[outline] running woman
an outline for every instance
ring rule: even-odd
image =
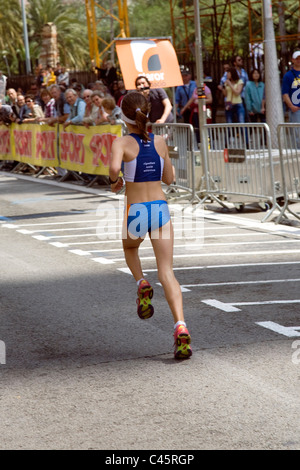
[[[173,180],[173,171],[166,144],[162,136],[155,136],[146,130],[148,119],[149,107],[147,99],[140,92],[131,92],[124,96],[122,103],[122,119],[128,128],[129,134],[114,140],[112,147],[112,154],[109,173],[111,188],[112,192],[117,192],[122,188],[123,179],[119,176],[122,164],[126,189],[127,209],[125,213],[123,232],[123,246],[126,262],[137,283],[137,314],[142,319],[148,319],[153,315],[154,309],[151,300],[153,296],[153,288],[144,278],[138,251],[140,245],[148,232],[156,259],[159,280],[163,287],[166,298],[174,319],[174,358],[179,359],[187,359],[192,355],[191,340],[184,318],[181,288],[173,273],[173,245],[174,241],[173,230],[168,207],[161,183],[171,184]]]

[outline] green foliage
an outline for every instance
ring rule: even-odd
[[[71,2],[63,2],[63,0],[30,0],[27,4],[27,19],[30,53],[33,64],[37,61],[40,55],[42,40],[42,29],[45,23],[50,22],[54,23],[57,29],[60,61],[68,67],[84,70],[90,68],[89,46],[85,5],[84,0],[75,0]],[[187,63],[194,60],[193,54],[195,37],[194,16],[194,0],[133,0],[127,4],[131,37],[172,37],[171,3],[173,14],[175,38],[174,44],[181,62]],[[227,58],[234,52],[247,57],[249,49],[249,22],[248,1],[227,0],[199,0],[201,19],[202,42],[206,59],[216,58],[217,38],[219,44],[220,58]],[[11,73],[18,73],[19,63],[25,60],[25,54],[23,36],[23,27],[20,0],[1,0],[0,19],[0,67],[5,73],[6,65],[3,56],[7,57]],[[286,34],[295,34],[298,30],[299,0],[287,0],[280,2],[273,2],[274,26],[275,34],[279,36],[278,5],[284,6],[284,23]],[[99,25],[104,42],[99,41],[100,52],[111,39],[111,19],[100,9],[95,7],[100,20]],[[262,2],[251,0],[251,23],[254,36],[261,37],[262,33],[261,15]],[[108,10],[111,4],[110,0],[96,0],[100,5]],[[119,23],[114,20],[114,37],[119,34]],[[297,47],[296,39],[287,43],[289,50]],[[113,1],[114,13],[118,16],[117,2]],[[186,21],[182,18],[185,6]],[[186,53],[187,42],[189,47],[188,57]],[[231,8],[231,24],[229,12],[229,3]],[[278,50],[280,55],[280,43],[278,43]],[[214,15],[214,6],[217,14]]]
[[[0,68],[6,72],[6,65],[3,56],[6,55],[9,65],[13,62],[17,63],[17,49],[23,47],[21,9],[19,0],[1,0],[0,19]]]
[[[135,0],[129,4],[128,10],[130,27],[130,31],[131,37],[140,37],[171,36],[171,23],[170,6],[169,1],[163,0]]]
[[[88,59],[88,43],[86,21],[84,5],[80,1],[70,4],[65,4],[60,0],[31,0],[27,11],[28,17],[29,39],[34,41],[36,45],[35,52],[35,57],[38,58],[41,49],[42,41],[42,30],[44,25],[50,22],[55,24],[57,31],[57,38],[59,51],[60,61],[68,67],[75,67],[78,69],[84,68]]]

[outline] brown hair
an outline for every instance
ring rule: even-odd
[[[227,72],[230,72],[231,74],[231,81],[236,82],[240,79],[239,75],[235,67],[230,67]]]
[[[43,89],[40,94],[41,98],[44,96],[46,96],[46,95],[51,97],[50,91],[47,89]]]
[[[151,83],[147,77],[143,75],[141,75],[137,77],[135,81],[135,87],[139,86],[138,85],[138,81],[141,79],[145,79],[149,87],[151,87]]]
[[[146,140],[150,140],[146,128],[148,120],[149,106],[147,99],[144,95],[138,92],[133,91],[125,95],[122,101],[122,111],[126,117],[136,122],[136,126],[138,127],[140,135]]]
[[[107,109],[112,110],[115,108],[116,104],[115,99],[112,97],[105,97],[102,102],[102,106]]]

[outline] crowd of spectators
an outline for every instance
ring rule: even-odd
[[[8,126],[13,123],[21,124],[46,124],[52,126],[62,123],[64,130],[70,125],[83,125],[87,127],[105,124],[122,124],[120,103],[127,91],[124,86],[123,80],[118,79],[112,70],[111,64],[101,71],[105,79],[99,77],[96,81],[85,86],[74,79],[70,79],[69,74],[60,63],[55,69],[49,66],[45,70],[38,66],[36,72],[36,77],[32,79],[27,90],[10,88],[1,93],[7,82],[7,77],[0,72],[0,125]],[[16,162],[7,162],[10,169]],[[1,83],[4,85],[1,90]]]
[[[112,61],[106,60],[100,68],[95,67],[98,77],[93,83],[83,84],[70,77],[65,67],[58,63],[55,69],[49,66],[44,69],[38,65],[35,76],[27,90],[8,88],[5,95],[1,95],[1,84],[5,84],[5,77],[0,70],[0,124],[8,125],[13,122],[20,124],[24,123],[47,124],[52,126],[58,123],[65,129],[70,125],[82,125],[87,128],[104,124],[122,124],[121,102],[125,94],[131,91],[125,88],[123,80]],[[224,64],[224,73],[219,83],[204,70],[204,92],[206,97],[207,123],[217,123],[217,108],[224,98],[221,122],[265,122],[265,96],[264,85],[260,73],[256,68],[248,75],[243,66],[243,58],[236,55],[229,64]],[[149,79],[145,76],[137,76],[135,83],[136,90],[144,94],[150,104],[150,110],[149,119],[151,123],[161,123],[182,122],[192,124],[195,130],[196,141],[200,143],[198,101],[198,93],[196,79],[192,80],[192,72],[187,66],[181,66],[183,85],[176,87],[173,103],[170,90],[152,88]]]
[[[83,125],[87,127],[108,123],[121,123],[121,112],[120,107],[122,99],[129,90],[125,89],[124,83],[112,61],[106,60],[100,68],[95,67],[98,74],[97,80],[85,86],[74,79],[70,79],[69,74],[65,67],[58,63],[54,70],[50,65],[44,69],[38,66],[36,72],[36,79],[32,81],[28,90],[8,88],[0,109],[0,123],[8,126],[11,122],[24,123],[46,123],[50,125],[57,123],[63,124],[65,128],[70,124]],[[207,113],[207,123],[216,122],[216,112],[221,96],[224,96],[224,117],[226,122],[265,121],[265,108],[264,85],[257,70],[250,74],[250,80],[243,66],[243,59],[239,56],[235,56],[229,64],[224,64],[224,74],[218,84],[206,71],[204,76]],[[181,66],[183,85],[176,87],[175,104],[164,89],[152,89],[148,77],[137,77],[136,84],[136,89],[144,93],[147,97],[151,104],[150,122],[173,122],[175,114],[177,122],[191,123],[195,128],[199,127],[196,80],[192,80],[192,74],[188,67]],[[0,86],[3,74],[0,71]],[[252,102],[255,95],[255,103]]]
[[[20,124],[24,123],[47,124],[52,126],[57,122],[66,127],[71,124],[90,126],[109,123],[114,124],[121,123],[121,112],[119,104],[126,91],[122,80],[118,80],[110,71],[112,67],[105,69],[105,80],[99,79],[85,86],[74,79],[69,79],[69,74],[61,64],[57,64],[56,70],[49,66],[45,69],[38,67],[36,78],[32,80],[28,90],[8,88],[0,101],[0,124],[8,125],[14,122]],[[105,99],[106,108],[101,105]],[[108,80],[109,76],[113,79],[112,83]]]

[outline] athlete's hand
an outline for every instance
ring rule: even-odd
[[[116,183],[112,184],[111,185],[111,191],[116,193],[122,189],[123,185],[123,178],[119,177]]]
[[[292,104],[292,106],[290,106],[290,110],[294,113],[298,111],[299,111],[300,108],[299,107]]]

